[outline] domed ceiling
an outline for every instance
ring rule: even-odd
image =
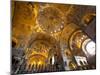
[[[57,64],[57,66],[54,71],[56,70],[57,71],[58,69],[56,68],[60,68],[59,70],[62,71],[64,71],[64,64],[63,59],[64,61],[66,57],[68,57],[67,61],[71,61],[70,62],[66,64],[71,64],[75,66],[75,69],[72,65],[70,69],[68,70],[78,69],[79,69],[79,66],[78,66],[74,57],[75,56],[80,56],[87,57],[87,56],[82,49],[82,44],[86,39],[90,39],[92,38],[88,36],[87,33],[85,33],[83,29],[89,25],[95,17],[96,15],[95,6],[87,6],[79,5],[63,4],[47,3],[29,2],[13,1],[12,4],[12,45],[13,49],[11,50],[18,49],[19,53],[21,48],[22,49],[24,54],[24,60],[26,64],[25,68],[30,71],[32,70],[32,66],[34,66],[38,65],[36,69],[34,70],[36,70],[40,69],[41,70],[36,72],[45,72],[45,70],[42,70],[43,66],[50,67],[52,57],[56,58],[55,59],[55,65],[53,65],[54,68]],[[51,69],[47,71],[49,72],[52,71]],[[70,54],[71,55],[67,55],[66,52]],[[91,17],[87,17],[88,14]],[[43,65],[39,67],[39,65]],[[27,73],[29,72],[24,71]],[[92,15],[92,16],[90,15],[91,13]],[[18,71],[19,73],[21,72],[19,71]],[[65,54],[65,58],[64,56]]]

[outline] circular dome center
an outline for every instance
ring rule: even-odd
[[[46,7],[48,8],[41,9],[41,11],[39,11],[37,21],[41,28],[47,32],[51,33],[60,31],[63,27],[64,25],[63,17],[61,11],[59,9],[51,7]]]

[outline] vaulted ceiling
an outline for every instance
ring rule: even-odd
[[[59,59],[62,60],[61,55],[60,49],[64,49],[67,54],[72,56],[72,54],[70,53],[70,38],[72,42],[71,41],[71,46],[76,45],[73,47],[77,47],[77,51],[73,51],[73,55],[74,54],[80,53],[77,55],[84,55],[81,50],[80,51],[82,41],[87,38],[91,38],[90,37],[85,34],[82,29],[88,26],[89,26],[89,24],[93,19],[96,15],[96,11],[94,6],[90,6],[92,7],[85,5],[87,6],[80,5],[62,4],[45,3],[29,2],[24,2],[14,1],[16,2],[12,2],[12,40],[15,48],[18,48],[23,47],[28,49],[29,50],[33,50],[33,52],[29,55],[27,55],[27,49],[26,52],[27,57],[30,57],[32,55],[37,54],[37,57],[39,53],[41,56],[41,60],[46,61],[44,59],[48,57],[48,55],[57,54]],[[40,60],[36,60],[32,61],[31,58],[30,58],[29,63],[30,65],[30,61],[32,62],[36,61],[40,61]],[[78,31],[82,31],[77,35],[76,34],[77,30]],[[45,49],[38,49],[40,48],[38,47],[42,47]],[[70,37],[73,37],[74,35],[75,37],[74,39]],[[84,36],[86,35],[86,37],[84,39],[83,34]],[[95,34],[95,29],[94,32],[93,30],[94,34]],[[80,39],[82,38],[83,36],[83,39]],[[78,41],[79,39],[81,40],[79,41]],[[79,46],[79,51],[78,49]],[[74,40],[74,44],[73,43]],[[36,48],[36,52],[35,50]],[[49,48],[49,52],[48,50]],[[69,52],[67,52],[68,50]],[[43,55],[43,59],[42,57]],[[32,59],[34,59],[33,57]],[[77,44],[76,42],[77,41]]]

